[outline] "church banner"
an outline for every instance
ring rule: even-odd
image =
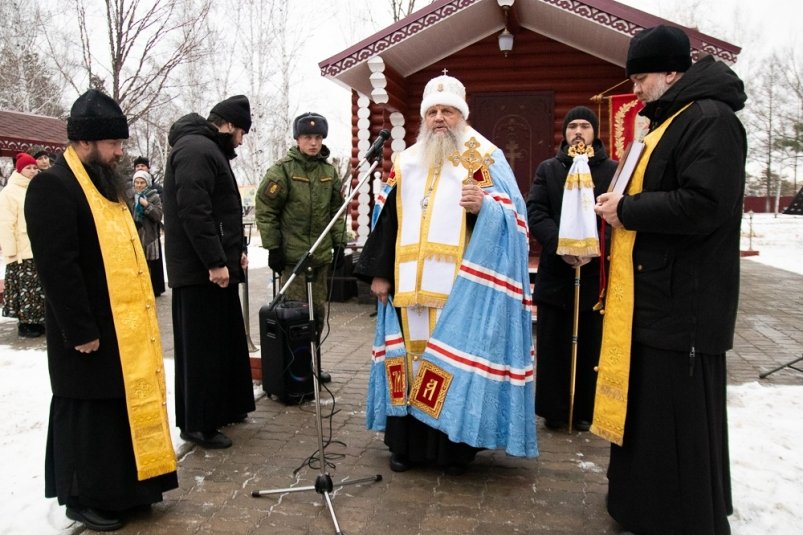
[[[631,141],[641,141],[649,129],[649,123],[646,118],[638,115],[644,104],[638,101],[633,93],[628,94],[613,95],[609,97],[609,109],[610,141],[609,146],[612,159],[619,160],[623,157],[626,148]]]

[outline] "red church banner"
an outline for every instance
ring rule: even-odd
[[[645,105],[636,99],[635,94],[625,94],[609,96],[609,110],[610,140],[609,147],[612,159],[620,160],[624,154],[625,149],[632,140],[641,141],[648,131],[649,124],[647,119],[637,114]]]

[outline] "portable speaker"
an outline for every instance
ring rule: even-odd
[[[266,393],[277,396],[280,401],[289,404],[299,403],[306,397],[311,397],[314,392],[310,347],[310,343],[313,337],[313,330],[310,326],[308,307],[307,303],[296,301],[286,301],[278,304],[272,309],[267,305],[261,307],[259,313],[263,389]]]

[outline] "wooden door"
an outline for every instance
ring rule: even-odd
[[[470,124],[503,151],[513,171],[522,194],[526,200],[538,163],[555,155],[553,124],[554,108],[554,93],[550,91],[534,92],[486,93],[472,94],[470,101]]]

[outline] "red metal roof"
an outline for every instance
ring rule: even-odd
[[[26,151],[33,146],[41,146],[53,153],[58,153],[62,152],[67,143],[66,121],[58,118],[14,111],[0,110],[0,156],[11,157],[17,153]]]
[[[432,3],[343,51],[319,63],[321,74],[347,87],[369,94],[371,90],[367,60],[378,55],[400,75],[406,77],[490,35],[499,33],[504,27],[503,14],[496,0],[437,0]],[[680,26],[689,36],[694,59],[710,54],[729,64],[735,63],[740,47],[612,0],[515,0],[511,14],[519,28],[535,32],[624,68],[629,39],[641,29],[661,24]]]

